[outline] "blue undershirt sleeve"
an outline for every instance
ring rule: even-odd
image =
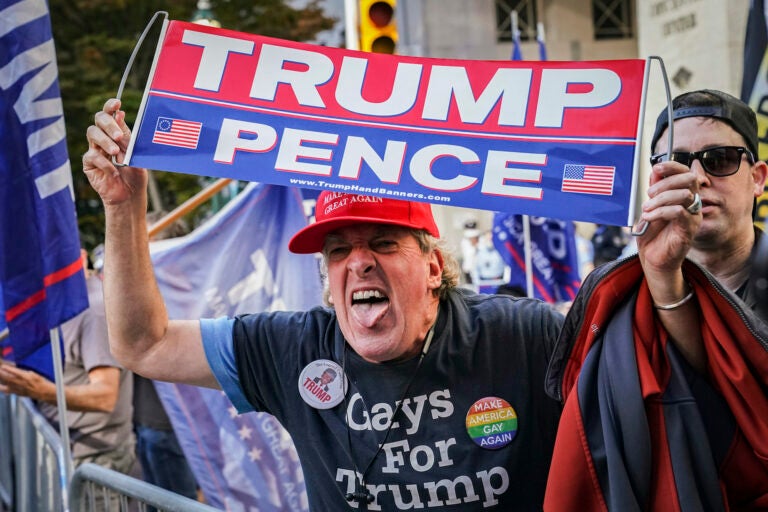
[[[210,367],[215,377],[222,388],[239,413],[251,412],[255,409],[247,400],[240,385],[234,357],[232,332],[233,332],[234,318],[219,318],[217,319],[201,319],[200,324],[204,350]]]

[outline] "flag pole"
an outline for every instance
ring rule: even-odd
[[[345,44],[347,49],[354,50],[359,50],[359,42],[358,23],[359,17],[357,0],[345,0],[344,4],[345,16]]]
[[[523,245],[526,286],[526,293],[527,297],[534,297],[531,241],[530,226],[530,219],[528,215],[524,214],[522,216],[524,242]],[[518,23],[518,13],[514,10],[510,10],[510,17],[511,34],[513,42],[512,60],[522,60],[522,55],[520,45],[520,35]]]
[[[518,13],[513,9],[510,13],[510,26],[512,42],[513,46],[511,56],[511,60],[523,60],[522,55],[520,41],[520,33],[518,23]]]
[[[544,26],[543,22],[537,22],[537,39],[539,46],[539,58],[542,62],[547,60],[546,48],[545,43],[545,35]]]
[[[229,178],[221,178],[216,181],[183,203],[157,222],[151,225],[148,229],[148,235],[150,240],[177,220],[187,214],[206,201],[232,182],[233,180]]]
[[[516,10],[511,10],[510,13],[511,32],[511,36],[514,42],[519,34],[518,23],[518,14]]]
[[[526,289],[527,297],[534,298],[532,259],[530,225],[530,219],[529,215],[525,214],[522,217],[523,224],[524,244],[525,276],[526,274]]]
[[[68,489],[74,469],[72,460],[69,430],[67,418],[67,409],[65,396],[61,344],[58,328],[52,328],[50,333],[57,402],[59,430],[60,434],[63,460],[60,466],[63,504],[68,504]],[[68,505],[64,506],[68,511]]]

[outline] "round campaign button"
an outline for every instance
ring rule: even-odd
[[[475,402],[470,408],[466,416],[466,427],[469,437],[480,447],[488,449],[498,449],[507,445],[515,438],[517,431],[517,416],[515,411],[506,400],[496,397],[486,397]]]
[[[310,363],[302,370],[298,382],[299,393],[304,401],[309,405],[318,409],[328,409],[334,407],[342,401],[346,392],[347,385],[346,378],[339,364],[331,360],[321,359]]]

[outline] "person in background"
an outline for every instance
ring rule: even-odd
[[[599,224],[596,229],[591,239],[593,250],[593,264],[596,267],[615,260],[621,257],[623,251],[629,242],[629,234],[624,227]]]
[[[579,277],[583,280],[594,268],[594,249],[591,240],[585,237],[582,233],[580,229],[575,229],[575,238],[577,254],[577,258],[579,267]]]
[[[478,248],[480,232],[477,228],[477,223],[473,220],[465,222],[462,238],[460,242],[461,256],[460,261],[464,284],[473,284],[473,275],[475,272],[475,260]]]
[[[87,309],[60,326],[64,349],[63,379],[72,456],[75,466],[90,462],[129,475],[135,463],[135,438],[132,427],[133,375],[116,361],[110,351],[101,280],[88,269],[88,253],[83,249],[82,258],[85,271],[89,305]],[[28,397],[36,401],[40,411],[57,429],[59,420],[55,383],[36,373],[4,364],[0,368],[0,391]]]
[[[480,238],[477,247],[473,272],[473,282],[479,284],[490,281],[495,282],[504,278],[504,274],[506,269],[506,265],[503,259],[494,246],[491,232],[484,232]]]

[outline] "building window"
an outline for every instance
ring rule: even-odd
[[[497,40],[500,42],[508,42],[512,40],[511,25],[511,12],[516,10],[518,17],[518,29],[520,33],[521,40],[536,40],[536,35],[537,19],[536,0],[495,0],[496,12],[497,34]]]
[[[624,39],[633,37],[633,28],[632,5],[631,0],[592,0],[592,8],[595,39],[599,40],[612,39]]]

